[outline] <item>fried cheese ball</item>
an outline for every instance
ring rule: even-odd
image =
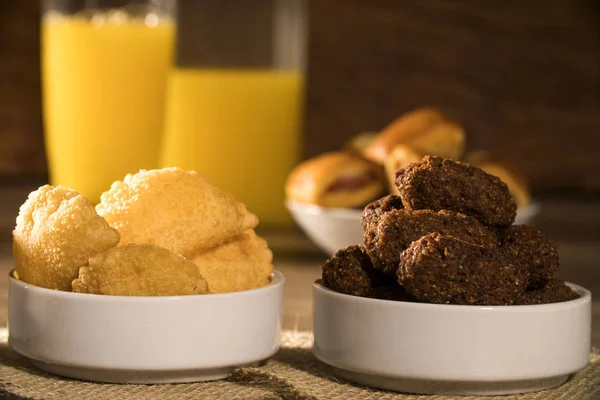
[[[207,282],[211,293],[221,293],[241,291],[261,287],[268,284],[273,270],[273,255],[265,240],[260,237],[252,230],[248,230],[231,241],[206,252],[197,255],[190,258]]]
[[[123,181],[114,182],[111,189],[101,195],[101,203],[96,206],[98,214],[104,217],[110,225],[118,230],[121,235],[120,246],[131,243],[142,244],[155,244],[186,257],[217,246],[249,229],[254,228],[258,223],[258,218],[246,209],[245,205],[239,202],[230,194],[218,188],[196,172],[173,168],[167,168],[158,170],[143,170],[133,175],[127,175]]]
[[[553,278],[559,266],[559,258],[557,246],[540,231],[532,226],[524,225],[512,225],[500,233],[501,243],[501,249],[507,256],[514,257],[519,264],[529,272],[529,282],[528,289],[536,289],[542,287]]]
[[[548,281],[540,288],[532,290],[527,290],[522,296],[519,302],[520,305],[532,305],[554,303],[573,300],[579,297],[579,294],[566,285],[563,281],[556,279],[552,279]]]
[[[378,223],[371,225],[364,235],[364,244],[375,266],[386,274],[395,275],[400,261],[400,254],[413,242],[430,233],[438,233],[455,237],[461,240],[485,247],[495,247],[499,244],[496,233],[482,224],[475,218],[451,211],[445,210],[438,211],[426,210],[420,210],[412,211],[404,209],[397,209],[384,214],[379,218]]]
[[[131,244],[124,246],[116,247],[91,257],[88,264],[79,269],[79,276],[72,281],[72,292],[108,295],[125,296],[169,296],[203,294],[208,293],[207,282],[203,278],[194,264],[182,257],[166,249],[153,245],[142,245]]]
[[[527,286],[528,273],[525,269],[504,257],[497,248],[486,248],[463,241],[451,236],[444,236],[434,232],[414,242],[400,256],[400,267],[397,273],[399,283],[411,294],[421,301],[443,304],[484,305],[509,305],[518,304]]]
[[[440,210],[451,210],[475,217],[484,224],[499,227],[509,226],[513,223],[516,215],[516,204],[509,192],[507,185],[498,178],[468,164],[432,156],[426,156],[420,162],[410,164],[397,172],[396,179],[397,186],[405,208],[413,210],[423,209]]]
[[[71,291],[71,281],[77,277],[79,268],[87,262],[90,257],[117,245],[119,241],[119,233],[108,224],[102,217],[98,216],[93,206],[85,196],[64,187],[45,185],[30,194],[28,198],[20,208],[13,234],[13,255],[18,276],[22,281],[41,287],[66,291]]]
[[[380,217],[387,212],[397,209],[402,209],[403,205],[400,196],[390,194],[372,202],[365,207],[361,219],[361,225],[364,231],[366,232],[370,226],[376,224]]]

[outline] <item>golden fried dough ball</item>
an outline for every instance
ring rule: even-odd
[[[181,256],[159,246],[130,244],[125,246],[116,247],[91,257],[88,264],[79,269],[79,277],[72,281],[72,288],[73,292],[109,295],[130,296],[167,296],[201,294],[208,293],[207,281],[203,279],[195,265]]]
[[[79,267],[87,263],[89,257],[117,245],[119,241],[119,233],[114,229],[101,217],[97,215],[93,205],[82,195],[70,189],[46,185],[31,193],[20,209],[13,235],[13,254],[19,278],[25,282],[46,288],[70,291],[72,279],[77,278]]]
[[[120,245],[132,243],[141,244],[155,244],[184,256],[188,256],[217,246],[249,229],[254,228],[258,223],[258,218],[250,212],[230,194],[218,188],[196,172],[173,168],[157,170],[143,170],[133,175],[127,175],[123,181],[114,182],[111,189],[101,195],[101,203],[97,205],[98,214],[104,217],[121,235]]]
[[[273,270],[272,259],[272,253],[265,240],[261,238],[252,230],[248,230],[230,242],[191,258],[191,261],[195,263],[200,273],[207,281],[211,293],[233,292],[257,288],[268,284]]]

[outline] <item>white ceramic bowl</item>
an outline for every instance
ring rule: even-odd
[[[533,218],[537,216],[541,209],[541,205],[537,202],[531,202],[528,206],[517,209],[517,213],[514,224],[528,224],[532,222]]]
[[[581,293],[581,297],[568,302],[530,306],[471,306],[424,304],[371,299],[340,294],[314,283],[314,356],[333,367],[336,374],[347,380],[374,387],[404,392],[430,394],[495,395],[536,391],[558,386],[566,381],[569,375],[587,366],[590,351],[591,329],[591,293],[582,287],[570,285]]]
[[[297,223],[310,239],[320,248],[325,252],[331,255],[335,254],[340,248],[351,245],[362,243],[363,233],[360,222],[362,213],[362,209],[334,208],[325,208],[313,205],[289,201],[285,204]]]
[[[31,359],[40,369],[63,376],[94,381],[126,383],[169,383],[203,381],[225,378],[234,367],[258,362],[272,356],[279,348],[281,329],[284,276],[275,270],[271,284],[261,288],[233,293],[164,297],[135,297],[92,295],[51,290],[27,284],[9,275],[9,345],[17,352]]]
[[[362,243],[363,237],[363,232],[360,222],[362,214],[362,209],[336,208],[325,208],[313,205],[288,201],[286,205],[296,222],[311,240],[320,248],[328,254],[333,255],[341,248],[347,246]],[[538,203],[533,203],[525,208],[519,209],[515,220],[515,224],[527,224],[539,213],[540,207]]]

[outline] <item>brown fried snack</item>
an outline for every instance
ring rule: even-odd
[[[362,229],[366,232],[370,225],[375,224],[382,215],[392,210],[404,208],[400,197],[396,195],[390,194],[372,202],[365,207],[362,216],[361,221]]]
[[[383,300],[401,301],[410,302],[417,302],[417,299],[409,293],[397,282],[391,282],[391,283],[376,287],[372,291],[370,297],[373,298]],[[386,277],[390,280],[392,278]]]
[[[532,305],[563,302],[573,300],[580,297],[579,294],[566,285],[562,280],[552,279],[547,281],[543,287],[533,290],[527,290],[521,297],[518,303],[520,305]]]
[[[400,254],[413,242],[430,233],[438,233],[444,235],[450,235],[464,241],[485,247],[498,247],[498,240],[495,232],[482,224],[475,218],[452,211],[444,210],[439,211],[423,210],[412,211],[403,209],[401,210],[393,210],[381,216],[376,224],[369,227],[364,236],[365,247],[376,268],[389,275],[395,275],[400,261]]]
[[[507,185],[498,178],[468,164],[432,156],[425,156],[420,162],[410,164],[396,173],[396,183],[405,208],[414,210],[423,209],[440,210],[447,209],[473,216],[485,224],[499,227],[512,225],[516,215],[516,204],[509,192]]]
[[[358,245],[352,245],[339,250],[336,254],[321,265],[323,282],[325,286],[335,291],[346,294],[364,297],[372,296],[374,287],[380,286],[389,281],[378,271],[374,269],[370,259],[362,246]]]
[[[503,160],[499,160],[490,154],[484,151],[476,151],[470,153],[465,156],[464,161],[468,164],[478,167],[488,173],[498,177],[507,184],[508,188],[516,203],[518,208],[526,207],[532,202],[531,198],[531,194],[528,181],[521,173],[512,166],[508,164]]]
[[[519,264],[529,272],[529,282],[528,289],[536,289],[543,286],[554,277],[559,265],[559,259],[557,246],[540,231],[532,226],[524,225],[513,225],[500,232],[501,250],[506,256],[514,258],[518,264]]]
[[[527,271],[506,259],[497,248],[487,248],[468,243],[451,236],[444,236],[434,232],[414,242],[402,253],[400,267],[397,272],[399,283],[410,293],[421,301],[442,304],[486,305],[511,305],[519,302],[527,286]]]

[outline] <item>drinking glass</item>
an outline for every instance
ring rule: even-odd
[[[175,28],[175,0],[130,1],[100,0],[42,0],[42,69],[43,107],[46,147],[51,183],[71,188],[85,195],[93,202],[97,202],[101,193],[109,188],[112,182],[123,178],[126,174],[157,167],[163,124],[164,98],[167,72],[171,65]]]
[[[292,224],[284,205],[284,184],[287,175],[297,162],[300,154],[300,138],[304,91],[306,6],[304,0],[181,0],[178,9],[178,34],[174,69],[169,74],[165,123],[165,135],[162,150],[161,163],[163,167],[176,166],[197,171],[232,193],[259,217],[263,226],[282,226]]]

